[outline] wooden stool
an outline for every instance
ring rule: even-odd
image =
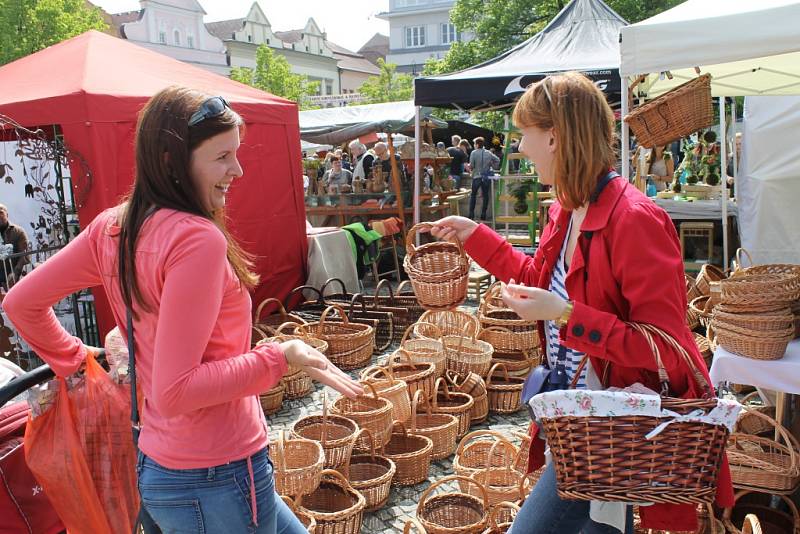
[[[680,241],[682,256],[684,260],[685,269],[690,270],[699,270],[706,263],[712,263],[713,255],[714,229],[714,222],[701,222],[693,221],[691,222],[682,222],[680,225]],[[702,238],[707,240],[707,257],[705,261],[698,261],[702,258],[693,258],[694,261],[686,261],[685,254],[685,250],[686,238]]]
[[[471,295],[478,302],[480,302],[483,292],[488,289],[492,282],[492,276],[489,272],[482,269],[480,269],[469,272],[467,294],[469,299]]]
[[[383,236],[379,243],[379,255],[371,265],[371,273],[376,284],[382,278],[391,275],[398,284],[401,279],[399,261],[397,253],[397,247],[398,243],[396,235]],[[387,271],[379,272],[378,264],[384,252],[388,252],[392,258],[394,267]]]

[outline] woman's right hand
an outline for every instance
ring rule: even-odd
[[[291,340],[280,343],[288,364],[300,368],[314,380],[331,387],[346,397],[353,399],[362,394],[363,390],[361,385],[328,360],[326,356],[312,347],[299,340]]]
[[[478,227],[478,223],[470,219],[459,216],[449,216],[432,223],[430,233],[436,238],[449,241],[455,241],[456,238],[462,243],[467,241]]]

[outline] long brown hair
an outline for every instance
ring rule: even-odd
[[[553,169],[556,194],[561,205],[568,210],[573,210],[587,203],[596,185],[599,175],[613,166],[616,160],[615,146],[616,142],[614,115],[603,94],[588,77],[575,71],[552,75],[528,87],[516,106],[513,115],[514,124],[519,128],[534,126],[544,130],[553,129],[558,144],[554,156]]]
[[[252,288],[258,283],[258,275],[251,272],[252,260],[227,231],[223,210],[210,212],[203,206],[189,171],[191,153],[204,141],[234,128],[244,129],[244,123],[240,116],[228,107],[221,115],[205,119],[193,126],[188,126],[189,119],[209,96],[201,92],[181,87],[169,87],[154,95],[140,112],[137,126],[135,146],[135,180],[131,191],[121,206],[118,217],[120,232],[118,266],[122,295],[126,304],[131,307],[134,299],[145,309],[149,310],[138,285],[135,268],[135,253],[138,236],[147,218],[156,208],[167,208],[193,214],[213,221],[225,235],[227,242],[227,258],[238,278],[245,287]]]

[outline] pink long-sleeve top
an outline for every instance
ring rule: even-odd
[[[251,298],[236,276],[226,258],[226,239],[214,223],[201,217],[169,209],[159,209],[145,222],[138,237],[135,262],[139,288],[153,310],[148,312],[135,305],[138,316],[134,321],[137,379],[145,400],[140,407],[143,426],[139,443],[140,449],[160,464],[175,469],[210,467],[249,457],[267,444],[266,423],[257,395],[276,385],[288,366],[280,346],[271,343],[251,349]],[[117,324],[126,336],[126,308],[121,295],[117,273],[118,233],[116,207],[102,213],[66,247],[17,283],[4,299],[3,308],[21,335],[60,377],[76,373],[87,352],[80,339],[70,335],[57,321],[51,306],[68,295],[83,288],[103,285]]]

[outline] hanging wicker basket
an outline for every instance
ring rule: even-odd
[[[455,416],[443,413],[432,413],[429,401],[424,397],[423,392],[419,390],[415,393],[412,408],[412,415],[410,421],[410,433],[422,435],[431,439],[433,446],[431,454],[433,460],[439,460],[448,457],[455,452],[458,426],[459,421]],[[423,402],[427,411],[422,414],[418,413],[419,407]]]
[[[376,454],[375,448],[371,446],[369,454],[355,454],[351,455],[347,464],[341,469],[354,488],[362,494],[366,501],[365,511],[374,511],[384,506],[388,500],[392,480],[396,471],[396,466],[391,459]],[[369,434],[365,441],[370,444],[374,443],[374,439],[369,435],[370,431],[366,429],[361,429],[361,433]]]
[[[427,309],[437,310],[454,308],[465,301],[466,297],[470,263],[464,251],[461,243],[433,242],[418,247],[414,246],[414,239],[420,229],[433,227],[430,223],[422,223],[414,226],[408,231],[406,239],[406,255],[404,259],[404,268],[409,277],[420,305]]]
[[[356,369],[368,365],[372,356],[375,338],[374,329],[368,325],[350,322],[340,305],[333,305],[325,309],[318,322],[309,323],[298,328],[301,335],[309,334],[327,342],[329,346],[328,355],[329,360],[343,370]],[[328,315],[335,310],[343,322],[336,322],[327,320]]]
[[[281,430],[278,440],[270,443],[269,452],[275,466],[274,473],[275,488],[278,494],[294,497],[310,493],[319,486],[325,458],[323,450],[319,442],[302,438],[296,438],[286,439],[285,432]]]
[[[404,486],[417,484],[427,479],[429,471],[433,444],[429,437],[409,433],[403,423],[395,422],[392,430],[391,439],[384,449],[384,455],[395,462],[397,469],[393,480],[393,484]]]
[[[411,405],[408,390],[408,386],[405,381],[396,378],[389,367],[372,366],[362,371],[360,382],[364,385],[370,385],[376,390],[379,396],[386,399],[392,403],[392,419],[398,421],[407,422],[411,415]]]
[[[471,411],[474,404],[474,401],[471,395],[465,393],[451,392],[447,386],[444,378],[437,378],[434,388],[434,394],[430,397],[432,406],[433,413],[444,413],[452,415],[458,419],[457,437],[462,437],[468,433],[471,422]]]
[[[336,399],[331,408],[331,413],[351,419],[357,423],[360,429],[368,429],[373,440],[371,445],[363,438],[356,440],[355,448],[362,450],[368,450],[372,448],[380,449],[386,445],[391,437],[392,423],[393,423],[392,414],[393,409],[392,404],[389,400],[379,397],[375,388],[368,383],[366,387],[372,395],[364,394],[352,399],[342,396]]]
[[[714,120],[711,93],[711,74],[704,74],[681,85],[633,110],[624,119],[635,135],[639,144],[647,148],[662,146],[712,125]]]
[[[414,329],[414,333],[417,337],[428,338],[434,337],[438,339],[442,336],[449,335],[464,335],[470,337],[474,337],[480,329],[480,324],[477,317],[458,310],[440,310],[436,311],[426,311],[420,318]],[[434,325],[439,329],[439,333],[430,328],[428,324]]]
[[[400,347],[405,350],[409,358],[414,362],[429,362],[435,364],[435,375],[438,377],[443,375],[445,371],[446,361],[446,354],[442,336],[438,328],[434,324],[418,323],[415,325],[409,326],[405,332],[400,342]],[[434,335],[430,337],[409,339],[409,335],[412,333],[413,329],[420,326],[424,326],[429,333]]]
[[[317,523],[315,533],[320,534],[360,534],[364,511],[366,504],[365,498],[351,486],[341,473],[331,469],[327,469],[322,472],[321,485],[311,494],[301,497],[298,501],[300,509],[313,517]]]
[[[428,487],[420,497],[417,512],[418,519],[428,534],[480,534],[487,528],[489,511],[488,498],[485,489],[473,479],[457,475],[442,478]],[[461,492],[450,492],[431,496],[432,492],[437,488],[452,481],[479,486],[480,498]]]
[[[292,435],[320,442],[325,455],[325,468],[338,468],[345,464],[350,456],[359,430],[358,423],[346,417],[328,414],[327,394],[323,394],[323,410],[322,415],[314,415],[301,418],[292,425]]]
[[[259,395],[259,399],[264,413],[266,415],[271,415],[278,412],[281,409],[284,396],[285,388],[284,383],[280,382],[278,384],[263,394]]]

